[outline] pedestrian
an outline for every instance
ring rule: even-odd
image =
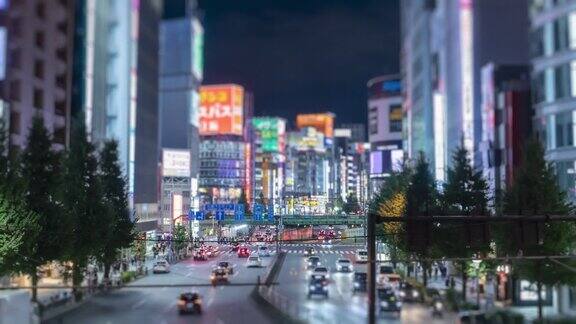
[[[435,266],[434,269],[434,277],[436,281],[438,278],[438,270],[439,272],[438,266]]]

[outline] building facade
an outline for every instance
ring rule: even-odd
[[[547,159],[554,163],[561,187],[572,201],[576,201],[576,144],[573,126],[576,121],[576,1],[549,1],[531,1],[531,27],[534,41],[532,45],[532,71],[535,112],[535,125],[536,129],[545,143]]]
[[[199,159],[199,192],[200,206],[211,203],[236,203],[244,192],[249,202],[251,198],[253,180],[251,176],[253,165],[253,151],[251,145],[251,132],[250,119],[252,115],[252,95],[244,91],[242,86],[234,84],[202,85],[200,92],[199,132],[200,136]]]
[[[158,164],[160,152],[159,139],[158,109],[159,95],[159,37],[162,8],[162,0],[143,0],[139,1],[119,0],[75,0],[74,65],[72,100],[72,116],[75,121],[84,122],[91,141],[98,145],[107,140],[116,140],[118,144],[122,169],[127,179],[130,205],[135,215],[140,221],[158,218],[159,168]]]
[[[0,30],[0,46],[3,59],[0,63],[0,80],[2,80],[2,94],[9,107],[9,141],[12,148],[24,149],[33,117],[38,115],[42,117],[46,127],[53,137],[55,149],[64,149],[69,140],[69,133],[71,98],[71,90],[74,14],[72,0],[58,1],[20,0],[18,1],[1,1],[0,6],[0,15],[2,19]]]
[[[462,141],[475,165],[480,164],[479,144],[481,140],[481,68],[490,61],[499,64],[526,64],[529,60],[528,5],[525,0],[500,1],[496,0],[439,0],[435,1],[413,0],[404,0],[401,7],[402,31],[402,72],[404,97],[404,108],[406,116],[406,150],[412,158],[419,151],[423,151],[433,166],[437,180],[444,181],[452,152]]]
[[[252,120],[252,131],[253,129],[252,145],[254,153],[254,164],[253,168],[254,172],[253,197],[258,200],[265,200],[260,203],[267,205],[273,204],[276,208],[280,208],[284,202],[285,192],[285,185],[286,141],[286,122],[283,118],[269,117],[254,117]]]
[[[389,75],[374,78],[367,82],[368,92],[368,133],[370,156],[370,165],[369,172],[370,184],[369,186],[370,190],[369,195],[376,193],[385,180],[393,171],[398,170],[403,158],[403,143],[402,139],[403,123],[403,104],[401,81],[398,75]]]
[[[164,227],[170,225],[190,209],[199,210],[198,191],[199,155],[199,89],[203,75],[203,28],[197,16],[196,2],[188,2],[181,12],[169,12],[170,16],[165,16],[161,24],[160,45],[160,141],[163,149],[162,162],[161,205],[162,223]],[[172,172],[176,163],[189,168],[189,172]]]
[[[528,65],[503,65],[499,66],[489,63],[482,70],[482,102],[481,106],[482,118],[482,139],[479,146],[481,158],[481,169],[491,192],[495,193],[495,205],[500,205],[501,194],[512,182],[515,171],[519,166],[522,153],[522,147],[531,135],[533,115],[530,94],[530,70]]]

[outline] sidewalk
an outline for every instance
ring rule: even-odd
[[[100,292],[97,287],[103,283],[104,275],[102,268],[101,271],[97,272],[97,284],[95,287],[85,290],[82,302],[78,303],[73,301],[71,288],[63,289],[42,288],[38,289],[38,302],[42,310],[42,319],[45,320],[66,312],[80,305],[91,296]],[[38,282],[39,286],[45,286],[52,287],[65,285],[63,278],[43,278]],[[147,274],[147,270],[151,270],[153,265],[156,260],[152,258],[147,258],[143,265],[143,272]],[[138,271],[138,263],[133,264],[128,263],[127,271]],[[87,278],[85,278],[82,283],[83,286],[90,286]],[[71,284],[70,280],[67,284]]]

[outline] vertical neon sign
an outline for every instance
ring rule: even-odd
[[[473,164],[474,140],[474,100],[473,77],[473,18],[472,14],[473,6],[473,0],[460,0],[460,46],[461,68],[461,84],[462,128],[462,132],[464,143],[464,147],[468,152]]]

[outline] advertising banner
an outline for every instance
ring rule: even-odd
[[[163,149],[163,157],[162,161],[163,171],[163,177],[190,177],[190,151],[186,150],[167,149]]]
[[[318,114],[299,114],[296,121],[298,128],[313,127],[323,134],[326,137],[332,138],[334,130],[334,114],[330,113],[320,113]]]
[[[201,136],[210,135],[243,135],[244,103],[244,91],[243,87],[237,85],[229,84],[227,85],[218,85],[202,86],[200,89],[200,127],[199,132]]]
[[[259,136],[262,142],[262,151],[267,153],[284,152],[285,139],[284,141],[285,131],[286,126],[284,120],[279,118],[267,117],[256,117],[252,119],[252,123],[255,130]]]

